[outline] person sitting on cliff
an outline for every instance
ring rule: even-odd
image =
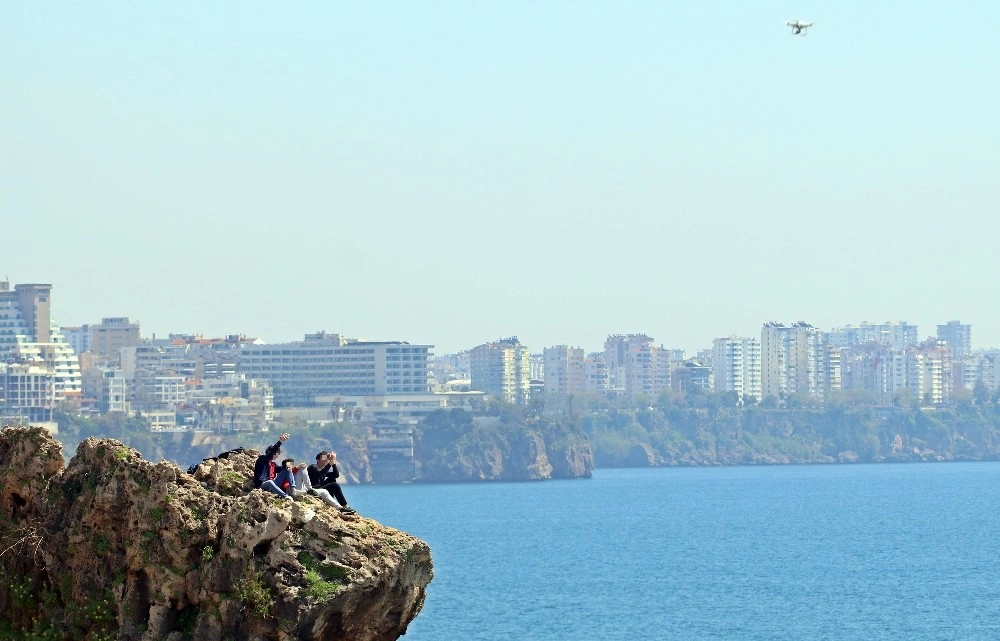
[[[336,452],[323,452],[316,454],[316,464],[308,466],[307,472],[311,485],[316,491],[325,490],[333,494],[340,505],[340,511],[349,514],[357,513],[350,506],[337,480],[339,473],[336,463]]]
[[[286,499],[293,500],[292,495],[285,493],[275,481],[278,471],[275,461],[281,452],[282,443],[290,438],[289,433],[282,433],[276,443],[268,447],[263,454],[256,459],[254,469],[254,487],[276,494]]]
[[[308,494],[316,496],[329,505],[333,507],[340,508],[342,512],[347,513],[334,498],[328,490],[313,488],[311,482],[308,472],[306,463],[302,463],[296,466],[293,459],[286,459],[282,461],[282,465],[291,471],[291,474],[294,481],[294,486],[287,487],[280,472],[279,477],[282,481],[276,480],[281,488],[288,493],[292,494],[296,498]],[[353,513],[352,509],[349,513]]]

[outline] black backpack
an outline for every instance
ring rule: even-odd
[[[203,459],[203,463],[209,461],[214,461],[218,459],[225,459],[234,454],[242,453],[246,450],[242,446],[234,449],[221,453],[215,457],[207,458]],[[187,474],[193,474],[196,470],[199,464],[192,464],[187,470]]]

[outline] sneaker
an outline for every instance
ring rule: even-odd
[[[352,508],[348,506],[344,506],[340,508],[339,507],[339,511],[344,514],[356,514],[356,511]]]
[[[294,501],[294,497],[291,495],[287,494],[282,498]]]

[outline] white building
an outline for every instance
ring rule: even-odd
[[[302,342],[279,344],[241,344],[239,371],[250,378],[269,381],[273,388],[275,407],[314,405],[318,396],[344,395],[393,395],[430,393],[429,371],[428,366],[432,345],[414,345],[404,342],[368,342],[321,332],[307,335]]]
[[[594,394],[603,394],[609,389],[609,382],[608,371],[605,362],[603,353],[599,352],[588,354],[588,356],[584,361],[584,392]]]
[[[761,363],[761,343],[757,338],[732,336],[727,338],[718,338],[713,341],[712,363],[715,390],[722,392],[736,392],[740,402],[750,398],[755,402],[762,400]]]
[[[469,351],[472,388],[509,403],[526,404],[530,398],[531,358],[527,347],[520,343],[515,336],[477,346]]]
[[[17,284],[12,292],[9,281],[0,281],[0,360],[12,359],[48,369],[53,375],[55,398],[60,401],[79,398],[83,392],[79,365],[74,351],[50,316],[51,302],[51,284]]]
[[[101,413],[118,412],[127,414],[130,409],[128,398],[128,382],[122,369],[111,367],[92,367],[83,371],[83,392],[86,397],[94,400],[96,409]]]
[[[824,401],[830,378],[830,369],[839,368],[839,362],[834,365],[826,361],[830,352],[825,349],[821,332],[807,323],[798,322],[788,326],[778,323],[770,322],[763,325],[761,337],[761,392],[764,398],[771,396],[778,398],[793,394],[801,394],[818,401]],[[837,382],[841,378],[838,370],[835,375]]]
[[[950,383],[951,379],[950,352],[944,341],[926,344],[908,349],[906,353],[907,386],[918,401],[925,405],[939,405],[950,399],[951,393]]]
[[[0,364],[0,405],[8,412],[12,411],[24,421],[29,423],[46,422],[52,421],[52,411],[56,402],[56,378],[51,369],[42,366],[25,364]]]

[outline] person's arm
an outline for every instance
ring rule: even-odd
[[[283,442],[289,439],[290,435],[287,433],[282,433],[279,437],[278,441],[272,445],[267,447],[265,451],[265,455],[269,457],[273,456],[275,452],[279,450]]]
[[[321,482],[318,484],[314,484],[315,489],[327,489],[338,484],[336,480],[337,474],[336,467],[329,464],[326,465],[320,473]]]
[[[269,480],[269,465],[264,457],[260,457],[255,464],[254,477],[254,486],[259,488],[263,483]]]

